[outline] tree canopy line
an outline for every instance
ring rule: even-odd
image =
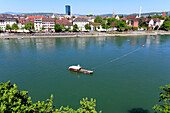
[[[96,100],[94,99],[88,100],[88,98],[86,98],[80,101],[81,107],[76,110],[73,109],[68,106],[66,107],[61,106],[59,109],[55,109],[55,107],[53,104],[53,95],[51,95],[51,98],[46,100],[46,103],[45,101],[34,103],[31,101],[31,97],[28,97],[28,91],[19,91],[17,85],[15,84],[11,84],[10,80],[6,83],[0,83],[0,112],[3,113],[22,112],[31,113],[35,112],[60,113],[97,113],[96,108],[95,110],[96,104]],[[169,85],[165,85],[165,87],[160,87],[159,89],[163,91],[160,94],[159,100],[159,104],[156,104],[153,108],[153,109],[155,112],[156,113],[160,112],[165,113],[170,113],[170,83]],[[149,111],[139,108],[130,110],[129,109],[129,113],[149,113]],[[98,112],[101,113],[101,111]]]

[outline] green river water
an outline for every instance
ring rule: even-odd
[[[101,110],[105,113],[128,113],[128,110],[135,108],[141,108],[149,111],[153,113],[152,107],[158,103],[160,90],[158,88],[159,86],[163,86],[170,83],[170,35],[157,36],[140,36],[118,37],[94,37],[86,38],[88,37],[80,38],[48,38],[24,39],[20,40],[16,39],[4,40],[6,39],[0,39],[0,82],[7,82],[9,79],[13,83],[17,84],[20,90],[24,90],[29,91],[29,96],[31,96],[33,101],[35,102],[39,100],[46,100],[52,93],[54,96],[54,104],[56,107],[69,105],[76,110],[80,106],[79,101],[83,98],[87,97],[97,99],[97,111]],[[79,64],[86,69],[91,69],[95,67],[93,76],[69,71],[68,68],[71,65],[76,65]],[[145,43],[145,47],[141,46]]]

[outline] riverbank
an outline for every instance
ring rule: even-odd
[[[118,36],[122,37],[127,36],[140,36],[144,35],[142,36],[151,35],[170,35],[170,32],[127,32],[117,33],[119,32],[113,33],[108,33],[96,32],[90,33],[91,32],[87,33],[37,33],[33,35],[29,34],[23,35],[1,35],[0,37],[1,39],[8,38],[16,38],[20,37],[25,38],[57,38],[68,37],[72,38],[77,37],[94,37],[109,36]]]

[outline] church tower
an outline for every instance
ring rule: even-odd
[[[112,17],[115,18],[115,13],[113,11]]]

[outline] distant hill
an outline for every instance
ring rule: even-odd
[[[152,15],[150,16],[158,14],[160,15],[164,12],[149,12],[148,13],[144,13],[140,14],[143,16],[146,15],[144,16],[148,15]],[[125,17],[129,15],[139,15],[139,13],[134,13],[130,14],[114,14],[116,15],[120,15],[118,16],[123,15]],[[112,17],[112,14],[103,14],[101,15],[99,16],[108,16]],[[165,13],[168,14],[168,12]]]
[[[27,15],[42,15],[51,16],[54,14],[52,13],[47,13],[43,12],[35,13],[22,13],[8,12],[4,12],[6,13],[2,13],[0,14],[5,14],[18,15],[24,14]],[[161,14],[164,12],[150,12],[146,13],[142,13],[143,16],[146,15],[144,16],[149,15]],[[125,17],[129,15],[140,15],[137,13],[134,13],[130,14],[116,14],[114,15],[119,15],[119,16],[123,15]],[[99,15],[94,15],[97,16],[108,16],[112,17],[112,14],[103,14]],[[73,14],[75,15],[84,16],[86,15],[80,14]],[[63,14],[55,13],[55,15],[65,15]],[[167,11],[166,13],[168,13]]]

